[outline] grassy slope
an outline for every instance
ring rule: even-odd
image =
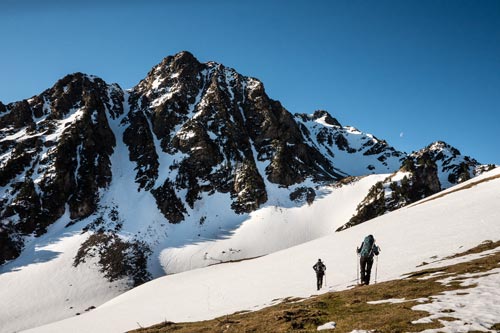
[[[492,269],[500,267],[500,250],[491,255],[467,262],[433,269],[425,269],[409,274],[405,278],[337,292],[333,292],[302,300],[296,299],[287,299],[277,305],[253,312],[237,313],[208,321],[189,323],[175,323],[167,322],[147,328],[137,329],[135,333],[159,333],[174,332],[178,333],[217,332],[237,333],[248,332],[315,332],[317,326],[333,320],[337,325],[334,333],[350,332],[356,329],[372,330],[374,332],[416,332],[431,328],[437,328],[442,326],[437,322],[425,324],[411,324],[412,321],[425,317],[427,313],[410,310],[415,305],[420,304],[416,299],[423,298],[427,299],[444,291],[462,289],[467,293],[467,287],[460,286],[460,280],[444,285],[436,281],[442,279],[443,275],[433,277],[431,273],[440,272],[446,274],[456,275],[467,273],[486,272]],[[485,242],[475,248],[455,256],[477,253],[500,247],[500,242]],[[401,303],[368,304],[367,302],[388,299],[392,298],[411,300]],[[500,330],[500,321],[492,328]]]

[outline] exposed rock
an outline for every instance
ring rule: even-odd
[[[114,105],[121,102],[123,92],[116,86],[109,86],[100,79],[76,73],[59,80],[52,88],[45,91],[40,95],[18,103],[8,104],[6,113],[0,118],[2,132],[12,134],[12,129],[16,128],[21,134],[16,136],[15,140],[2,140],[0,150],[4,157],[1,162],[0,175],[0,185],[7,196],[0,208],[0,219],[3,225],[10,225],[8,231],[17,237],[9,237],[9,242],[18,242],[12,247],[22,248],[23,236],[43,234],[48,226],[62,216],[68,206],[72,220],[88,216],[94,212],[97,206],[99,189],[106,188],[111,180],[111,163],[109,157],[113,152],[116,141],[107,119],[115,117],[123,113],[123,105]]]
[[[257,170],[253,160],[247,160],[238,166],[235,175],[234,186],[232,194],[236,197],[236,201],[232,203],[232,208],[238,213],[248,213],[257,209],[262,204],[266,202],[268,198],[263,179]]]
[[[14,225],[8,221],[6,222],[4,221],[0,227],[0,265],[10,260],[17,258],[21,253],[24,243],[22,237],[16,229]]]
[[[143,112],[130,112],[127,118],[129,126],[125,130],[123,138],[124,143],[128,146],[129,152],[130,160],[137,163],[137,173],[135,179],[139,185],[139,189],[151,190],[153,187],[158,176],[158,169],[159,165],[158,160],[158,155],[155,147],[153,135],[149,126],[149,122]]]
[[[177,196],[173,185],[168,179],[162,186],[152,190],[152,194],[153,194],[156,200],[159,209],[171,223],[178,223],[184,220],[184,214],[187,212],[181,200]]]
[[[126,241],[120,238],[117,234],[100,232],[92,234],[89,237],[81,246],[72,264],[76,267],[91,258],[96,258],[100,270],[109,281],[113,281],[130,277],[132,286],[134,287],[151,280],[151,276],[147,270],[147,258],[150,252],[146,244],[138,241]]]
[[[339,134],[335,139],[335,143],[340,150],[354,152],[351,148],[350,150],[349,144],[346,138],[341,134]]]
[[[420,155],[416,162],[411,158],[406,159],[402,167],[399,172],[405,174],[400,181],[392,181],[392,176],[381,182],[379,182],[371,188],[368,194],[362,202],[358,205],[356,214],[344,225],[337,229],[337,232],[364,222],[417,201],[440,191],[441,187],[439,182],[436,164],[431,158],[429,154],[424,153]]]
[[[437,166],[441,185],[442,188],[447,188],[453,185],[460,183],[480,174],[482,172],[481,164],[474,159],[467,156],[461,155],[459,150],[442,141],[438,141],[421,150],[410,155],[415,159],[419,160],[423,155],[427,155]]]
[[[290,200],[300,203],[302,202],[306,202],[310,205],[312,204],[316,196],[316,193],[313,188],[302,186],[303,187],[298,187],[296,190],[291,193],[290,194]]]
[[[322,110],[317,110],[319,111],[315,111],[313,115],[313,119],[315,120],[323,118],[323,119],[326,124],[338,127],[342,127],[338,120],[334,118],[326,111]]]
[[[18,129],[29,125],[33,123],[32,112],[29,104],[25,99],[23,101],[12,103],[7,106],[9,112],[4,115],[0,117],[0,128],[4,128],[11,127]]]

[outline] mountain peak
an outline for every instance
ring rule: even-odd
[[[311,114],[295,114],[294,116],[299,118],[303,121],[305,122],[310,121],[317,122],[336,127],[342,127],[342,126],[338,121],[337,119],[332,117],[327,111],[323,110],[318,110]]]
[[[95,85],[105,85],[106,83],[100,77],[93,75],[86,74],[81,72],[76,72],[67,75],[60,79],[54,84],[53,89],[57,91],[60,90],[64,90],[65,92],[72,87],[88,88]]]
[[[314,112],[313,116],[313,120],[317,120],[323,118],[323,121],[327,124],[329,125],[341,127],[341,125],[336,118],[333,118],[327,111],[323,110],[318,110]]]
[[[443,141],[436,141],[415,153],[418,155],[428,152],[435,154],[446,152],[450,155],[454,156],[458,156],[462,153],[457,149],[449,144]]]
[[[195,66],[200,64],[200,62],[195,58],[193,54],[187,51],[182,51],[172,56],[166,57],[166,58],[170,65],[182,66],[191,65],[191,66],[195,65]]]
[[[168,56],[162,60],[160,64],[153,69],[164,71],[164,70],[168,70],[169,72],[183,74],[190,69],[199,69],[202,65],[194,56],[194,55],[187,51],[182,51],[172,56]]]

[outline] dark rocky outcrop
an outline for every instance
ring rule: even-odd
[[[440,173],[447,176],[440,180],[444,188],[463,182],[479,174],[484,171],[480,167],[481,165],[475,159],[462,155],[459,150],[442,141],[438,141],[431,144],[423,149],[410,155],[415,159],[419,159],[423,155],[428,155],[436,164]]]
[[[151,280],[151,276],[147,269],[147,258],[151,251],[145,243],[138,241],[126,241],[113,232],[99,232],[93,234],[83,243],[74,259],[73,266],[76,267],[90,259],[95,257],[99,269],[109,281],[113,281],[125,278],[130,278],[132,286],[137,286]]]
[[[12,103],[7,106],[9,112],[4,115],[0,118],[0,128],[6,128],[11,127],[15,129],[19,129],[26,126],[33,124],[33,117],[31,108],[29,104],[25,99],[23,101]]]
[[[23,236],[43,234],[47,227],[63,215],[68,205],[72,220],[88,216],[94,212],[97,206],[98,190],[106,187],[112,178],[110,160],[115,144],[115,138],[107,120],[123,113],[123,105],[118,104],[123,100],[121,89],[110,86],[100,79],[77,73],[65,77],[40,95],[24,101],[7,105],[6,112],[0,117],[0,124],[4,134],[12,134],[14,128],[21,133],[12,140],[3,139],[0,146],[1,152],[5,156],[0,171],[0,184],[9,195],[0,208],[0,218],[3,226],[8,226],[10,236],[0,238],[0,247],[6,247],[8,243],[16,242],[14,249],[22,248]],[[13,251],[1,251],[0,263],[12,258]]]
[[[478,173],[481,169],[476,161],[471,161],[470,157],[464,157],[454,148],[441,142],[437,142],[418,152],[411,155],[406,158],[399,172],[405,175],[401,180],[392,181],[392,176],[372,187],[367,196],[358,206],[356,214],[344,225],[336,231],[340,231],[415,202],[441,191],[448,184],[442,184],[440,179],[447,180],[451,183],[460,182],[468,180],[473,172]]]
[[[308,177],[318,181],[331,181],[341,178],[329,161],[313,147],[305,144],[297,123],[288,111],[267,96],[262,83],[255,79],[243,76],[231,69],[212,62],[202,64],[188,52],[183,52],[166,58],[149,72],[147,77],[132,90],[130,96],[130,111],[126,118],[129,124],[123,138],[129,147],[131,159],[137,163],[137,181],[143,189],[150,190],[155,197],[159,208],[171,222],[178,223],[185,217],[187,207],[193,207],[204,193],[209,194],[216,192],[229,193],[233,199],[232,208],[239,213],[249,213],[268,200],[264,180],[284,186],[288,186],[302,182]],[[162,184],[156,184],[158,172],[158,156],[163,154],[183,156],[169,166],[171,177]],[[266,165],[265,174],[259,173],[258,162]],[[185,197],[175,194],[187,189]],[[170,203],[164,202],[165,198],[172,198]],[[335,122],[330,116],[327,121]]]
[[[123,141],[129,148],[129,152],[130,160],[136,162],[138,166],[135,180],[139,185],[139,189],[151,190],[153,187],[158,176],[158,170],[159,164],[153,136],[149,124],[148,120],[143,112],[137,112],[129,114],[126,119],[129,125],[126,129],[123,136]]]
[[[174,186],[171,182],[167,180],[163,185],[159,187],[152,190],[152,194],[153,194],[156,200],[158,207],[167,219],[172,223],[178,223],[184,220],[184,214],[187,212],[182,201],[177,195],[175,191]]]
[[[303,186],[299,187],[291,193],[290,194],[290,200],[294,201],[299,203],[306,202],[310,205],[313,203],[316,196],[316,193],[314,189],[309,187],[308,187]]]

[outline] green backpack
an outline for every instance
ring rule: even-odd
[[[372,256],[372,255],[374,244],[375,241],[373,236],[371,235],[367,235],[364,240],[360,251],[360,255],[364,257]]]

